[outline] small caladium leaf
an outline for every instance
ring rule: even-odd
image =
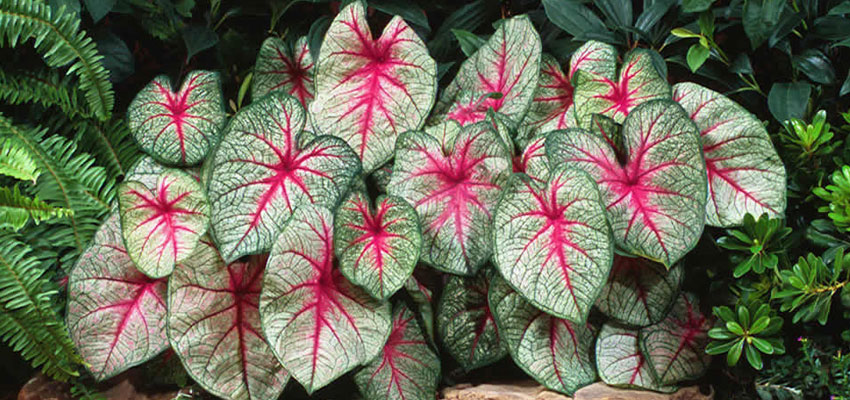
[[[337,254],[341,272],[353,283],[360,286],[376,299],[385,299],[400,289],[411,275],[419,258],[422,242],[418,217],[414,209],[403,199],[393,196],[382,196],[378,198],[374,209],[370,204],[368,196],[358,191],[352,193],[342,204],[337,211],[334,230]]]
[[[434,328],[433,293],[429,288],[421,283],[415,276],[411,276],[405,283],[405,290],[410,297],[417,312],[421,323],[429,341],[432,345],[435,341]]]
[[[372,172],[371,177],[372,181],[380,193],[387,193],[387,188],[389,184],[392,173],[394,163],[390,162]]]
[[[650,52],[639,49],[629,53],[620,69],[618,80],[591,73],[581,74],[575,78],[578,82],[574,94],[577,106],[576,115],[580,127],[588,128],[592,115],[598,113],[612,118],[618,122],[622,122],[625,118],[636,106],[654,99],[671,99],[671,90],[665,79],[660,75],[652,64]]]
[[[202,240],[191,256],[177,266],[169,281],[168,306],[168,334],[171,344],[192,379],[215,396],[231,399],[270,399],[279,397],[288,379],[288,375],[276,359],[261,333],[258,306],[266,256],[253,256],[246,262],[237,262],[227,265],[209,240]]]
[[[153,358],[168,347],[166,332],[166,280],[150,278],[135,268],[125,249],[121,234],[120,220],[117,210],[109,216],[96,233],[92,243],[79,258],[69,276],[67,324],[76,347],[95,379],[100,380],[106,379]]]
[[[174,169],[168,169],[159,176],[154,190],[150,190],[143,183],[134,181],[123,182],[119,189],[119,199],[122,233],[128,254],[138,269],[150,277],[157,278],[169,275],[176,264],[184,260],[193,251],[201,236],[206,232],[209,219],[209,208],[206,197],[198,181],[187,173]]]
[[[562,166],[553,170],[545,183],[539,183],[522,175],[513,175],[494,214],[494,261],[504,279],[530,302],[541,309],[555,316],[577,322],[584,322],[610,271],[613,255],[613,246],[604,208],[595,182],[583,171]]]
[[[310,393],[321,388],[358,365],[369,361],[378,355],[387,339],[391,329],[391,317],[388,303],[375,300],[360,288],[348,282],[334,265],[333,215],[327,208],[306,204],[296,209],[277,239],[271,252],[266,269],[260,301],[260,312],[263,331],[276,356],[287,371]]]
[[[436,120],[452,119],[464,125],[481,121],[485,118],[487,110],[492,109],[508,117],[515,124],[522,119],[528,109],[538,82],[539,66],[541,58],[541,40],[528,17],[523,15],[502,21],[497,30],[480,49],[462,64],[456,77],[443,94],[435,110]]]
[[[358,154],[367,173],[376,169],[392,157],[396,139],[401,132],[421,128],[433,104],[437,89],[436,78],[436,63],[430,56],[424,43],[400,16],[395,16],[385,28],[380,38],[374,40],[369,29],[363,3],[353,2],[341,10],[328,29],[317,60],[316,85],[317,97],[310,107],[311,120],[318,133],[335,135],[344,139]]]
[[[494,363],[504,357],[508,350],[502,342],[487,300],[489,278],[494,272],[487,271],[471,277],[450,276],[444,288],[437,310],[437,324],[439,337],[450,354],[467,371]]]
[[[181,165],[193,165],[202,161],[216,141],[226,117],[219,73],[207,71],[193,71],[187,75],[181,88],[175,93],[168,78],[163,75],[156,78],[139,92],[129,107],[127,112],[128,124],[135,140],[144,151],[163,163]]]
[[[521,154],[513,158],[513,172],[523,173],[533,180],[539,183],[544,183],[548,178],[550,171],[549,163],[545,151],[545,137],[540,136],[530,141]]]
[[[741,225],[746,214],[759,215],[766,213],[772,216],[782,216],[786,205],[786,172],[766,130],[759,119],[739,105],[721,94],[693,83],[682,83],[674,86],[673,98],[682,105],[699,128],[708,177],[708,202],[706,206],[706,223],[713,226],[727,227]]]
[[[685,380],[696,379],[704,373],[710,361],[710,356],[705,353],[705,349],[708,339],[707,332],[711,326],[711,321],[701,314],[695,296],[683,292],[677,299],[667,317],[657,324],[649,326],[640,330],[639,341],[641,350],[647,359],[659,385],[665,386],[672,385]]]
[[[437,395],[437,388],[440,378],[440,360],[427,343],[414,313],[402,304],[394,309],[391,333],[380,355],[355,374],[354,381],[366,400],[403,399],[434,399]]]
[[[523,299],[519,293],[513,291],[505,281],[496,275],[492,280],[488,296],[490,306],[502,337],[514,362],[533,378],[547,388],[570,395],[576,390],[595,381],[596,373],[591,353],[594,337],[594,333],[588,325],[574,323],[564,319],[559,319],[541,311]]]
[[[597,369],[600,377],[606,384],[619,387],[635,387],[657,391],[668,392],[675,390],[675,387],[662,387],[658,385],[650,366],[638,345],[638,331],[607,324],[602,327],[596,342],[596,359]]]
[[[501,141],[486,121],[463,128],[455,121],[447,121],[424,132],[412,131],[402,134],[398,140],[394,168],[388,190],[390,195],[402,197],[416,209],[422,223],[423,243],[422,260],[435,268],[455,274],[473,275],[490,255],[491,214],[501,191],[501,186],[511,174],[511,158]]]
[[[635,254],[660,262],[669,268],[695,245],[703,230],[707,187],[704,162],[702,158],[698,132],[682,108],[670,100],[656,100],[637,107],[627,117],[622,129],[624,160],[620,160],[617,153],[603,136],[579,129],[554,132],[547,136],[546,151],[552,165],[563,164],[585,170],[599,185],[616,245]]]
[[[286,41],[277,37],[270,37],[263,42],[256,61],[251,89],[251,98],[255,100],[273,91],[280,90],[298,99],[302,106],[306,108],[314,97],[313,69],[313,59],[310,54],[307,37],[303,36],[294,42]]]
[[[225,130],[222,140],[213,156],[208,191],[211,208],[211,228],[225,261],[230,262],[244,255],[268,251],[280,229],[295,208],[302,204],[309,203],[331,206],[336,204],[360,170],[359,162],[356,155],[341,139],[329,136],[319,136],[302,145],[301,133],[305,123],[304,111],[295,98],[279,92],[273,92],[239,111]]]
[[[545,53],[542,58],[539,82],[534,94],[533,100],[523,123],[524,127],[524,137],[531,138],[541,133],[561,129],[576,127],[573,93],[574,89],[568,75],[563,72],[560,65],[556,59]]]
[[[608,317],[622,324],[640,327],[649,325],[657,322],[664,318],[675,300],[677,299],[682,278],[682,268],[680,264],[674,265],[669,271],[662,265],[643,258],[636,258],[617,255],[614,259],[613,267],[602,292],[596,302],[597,308]]]

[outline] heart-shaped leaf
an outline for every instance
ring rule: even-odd
[[[635,254],[660,262],[669,268],[695,245],[703,231],[707,187],[705,169],[697,129],[681,106],[670,100],[657,100],[637,106],[626,118],[622,129],[623,149],[616,150],[610,145],[613,141],[609,138],[580,129],[554,132],[547,137],[546,150],[551,162],[556,165],[561,163],[587,171],[598,184],[611,224],[616,245]]]
[[[437,89],[436,78],[436,63],[430,56],[424,43],[400,16],[395,16],[385,28],[380,38],[372,39],[362,2],[353,2],[341,10],[328,29],[317,60],[316,85],[317,97],[310,107],[311,120],[317,132],[342,137],[359,155],[365,171],[369,172],[379,167],[392,157],[396,139],[401,132],[421,128],[433,104]]]
[[[303,107],[307,108],[314,97],[314,67],[313,59],[310,54],[306,37],[302,36],[295,42],[283,40],[277,37],[270,37],[264,41],[257,56],[251,89],[251,98],[255,100],[273,91],[279,90],[297,98]]]
[[[494,363],[507,355],[507,349],[500,339],[498,331],[487,301],[489,282],[487,275],[492,275],[490,271],[471,277],[450,276],[444,288],[437,310],[437,326],[440,339],[453,358],[467,371]]]
[[[246,254],[261,253],[270,249],[277,234],[295,208],[302,204],[309,203],[331,206],[336,204],[360,169],[356,155],[341,139],[329,136],[319,136],[307,141],[312,135],[302,132],[305,122],[305,114],[297,99],[279,92],[273,92],[239,111],[225,130],[222,140],[213,156],[208,191],[211,208],[211,228],[225,261],[230,262]]]
[[[766,213],[772,216],[782,216],[786,205],[786,176],[785,169],[761,121],[738,104],[718,93],[693,83],[680,83],[673,87],[673,98],[682,105],[696,124],[700,132],[708,179],[708,203],[706,207],[706,223],[713,226],[727,227],[741,225],[746,214],[759,215]]]
[[[640,349],[646,357],[659,385],[665,386],[674,385],[679,382],[698,378],[705,372],[711,357],[704,352],[708,341],[707,331],[712,325],[711,321],[700,313],[698,305],[694,296],[683,292],[677,299],[667,317],[657,324],[641,329],[639,337]]]
[[[504,279],[530,302],[541,309],[555,316],[583,323],[606,280],[613,258],[613,246],[604,208],[596,185],[584,171],[561,166],[551,172],[545,183],[538,183],[522,175],[514,175],[504,192],[494,215],[494,261]]]
[[[219,73],[207,71],[193,71],[187,75],[180,89],[175,93],[168,78],[163,75],[157,77],[140,91],[130,105],[127,112],[128,125],[136,141],[144,151],[163,163],[181,165],[193,165],[202,161],[215,143],[226,117]]]
[[[358,365],[372,360],[383,348],[391,329],[391,317],[388,303],[375,300],[360,288],[347,281],[338,269],[334,269],[333,215],[327,208],[306,204],[297,208],[278,237],[271,252],[266,269],[260,301],[260,312],[263,330],[275,354],[285,369],[311,394]]]
[[[636,258],[617,255],[614,259],[613,266],[607,282],[596,302],[597,308],[607,316],[620,323],[633,326],[646,326],[657,322],[665,317],[673,302],[677,298],[682,277],[682,269],[679,263],[675,265],[668,271],[664,266],[642,258]]]
[[[619,387],[635,387],[657,391],[667,392],[674,391],[676,387],[662,387],[657,384],[654,373],[638,345],[638,331],[607,324],[603,325],[596,343],[596,362],[599,376],[606,384]]]
[[[246,262],[237,262],[227,265],[209,240],[202,240],[190,257],[176,267],[169,281],[168,306],[168,334],[171,344],[192,379],[215,396],[231,399],[271,399],[279,396],[288,380],[288,375],[280,365],[260,332],[260,320],[258,308],[262,278],[266,256],[253,256]]]
[[[422,331],[413,312],[403,305],[395,306],[391,333],[380,355],[355,374],[354,380],[366,400],[401,399],[434,399],[437,395],[437,388],[440,377],[440,360],[426,342]]]
[[[491,214],[500,194],[502,185],[511,174],[511,158],[501,141],[486,121],[462,128],[457,122],[447,121],[424,132],[412,131],[402,134],[398,140],[394,167],[388,190],[390,194],[405,198],[416,210],[422,223],[423,243],[422,260],[435,268],[455,274],[473,275],[490,255]]]
[[[579,388],[595,381],[596,373],[591,353],[594,337],[594,333],[588,325],[574,323],[567,320],[554,317],[541,311],[523,299],[519,293],[513,291],[507,283],[496,275],[492,280],[488,296],[490,306],[501,334],[515,363],[529,375],[547,388],[570,395]]]
[[[199,182],[189,174],[175,169],[169,169],[158,176],[155,190],[150,190],[145,184],[135,181],[124,182],[119,188],[119,199],[122,233],[128,254],[140,271],[153,278],[165,277],[171,273],[176,263],[183,261],[194,249],[200,238],[206,231],[209,218],[209,209],[206,198]]]
[[[533,139],[529,142],[521,154],[513,158],[513,172],[525,173],[530,178],[539,183],[545,183],[549,176],[550,170],[550,166],[545,151],[545,137],[541,136]]]
[[[638,49],[629,53],[620,69],[618,80],[591,73],[585,74],[581,73],[575,78],[578,82],[574,94],[577,107],[576,116],[580,127],[589,128],[591,119],[594,114],[601,114],[612,118],[619,123],[624,121],[625,117],[637,106],[653,99],[671,99],[671,90],[665,79],[658,73],[652,63],[652,58],[649,51]]]
[[[360,286],[376,299],[386,299],[403,286],[412,273],[421,253],[421,236],[418,217],[414,209],[403,199],[393,196],[382,196],[378,198],[374,208],[370,205],[368,196],[361,192],[355,190],[340,207],[337,212],[334,229],[337,255],[341,271],[351,282]]]
[[[92,243],[79,258],[69,276],[68,293],[67,325],[78,351],[96,380],[104,380],[152,358],[169,347],[166,332],[166,307],[165,300],[167,285],[166,279],[152,279],[136,269],[125,249],[122,238],[119,215],[116,209],[106,220],[97,231]]]
[[[573,53],[567,73],[563,72],[559,63],[553,56],[543,55],[539,82],[531,105],[523,122],[523,136],[527,138],[533,138],[540,134],[555,130],[578,127],[575,114],[574,91],[572,80],[577,70],[581,70],[611,80],[615,79],[617,52],[613,46],[604,43],[593,41],[588,41]]]
[[[446,89],[435,109],[436,120],[452,119],[464,125],[481,121],[485,118],[487,110],[491,109],[505,115],[515,124],[522,119],[529,107],[537,84],[541,57],[541,40],[528,17],[523,15],[502,21],[497,30],[478,51],[462,64],[456,77]]]

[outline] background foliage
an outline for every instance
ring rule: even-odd
[[[817,398],[850,396],[850,261],[848,256],[850,215],[850,116],[850,1],[799,0],[636,0],[632,1],[522,0],[430,1],[368,0],[370,21],[380,27],[395,13],[405,18],[426,42],[437,63],[443,88],[464,57],[474,52],[501,18],[527,13],[540,33],[545,51],[564,63],[578,46],[591,39],[612,43],[622,50],[639,47],[651,49],[655,67],[672,82],[692,80],[730,96],[765,122],[789,172],[789,201],[785,220],[752,217],[741,229],[707,229],[698,247],[686,259],[685,288],[699,295],[707,312],[713,307],[717,322],[710,351],[719,354],[704,381],[715,384],[719,398]],[[136,93],[158,73],[180,78],[195,68],[221,71],[228,114],[246,105],[255,57],[264,38],[307,35],[310,48],[316,50],[340,2],[316,0],[229,1],[177,0],[0,0],[0,173],[0,338],[0,371],[20,384],[37,368],[57,379],[75,381],[76,393],[85,395],[89,383],[63,325],[66,274],[109,210],[116,184],[141,153],[128,135],[123,113]],[[471,380],[520,376],[521,372],[507,362],[476,371]],[[458,365],[444,365],[444,385],[469,378]],[[350,381],[342,381],[316,394],[320,399],[350,390]],[[188,384],[179,372],[155,383],[165,385]],[[174,362],[165,358],[149,364],[158,369]]]

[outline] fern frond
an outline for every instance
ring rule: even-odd
[[[98,164],[106,168],[110,178],[116,179],[125,175],[128,169],[141,157],[142,153],[134,140],[124,119],[115,119],[105,123],[101,123],[90,121],[82,121],[75,123],[77,134],[74,139],[79,145],[81,150],[85,151],[95,156]]]
[[[10,140],[0,140],[0,174],[8,176],[19,180],[32,181],[34,184],[40,173],[35,163],[25,149],[21,147],[18,143]]]
[[[0,69],[0,101],[4,101],[8,104],[15,105],[27,103],[32,104],[38,104],[44,107],[57,107],[67,117],[81,116],[86,118],[92,116],[86,104],[81,102],[79,94],[69,75],[61,76],[56,70],[49,70],[34,72],[24,71],[11,73]]]
[[[55,14],[47,3],[28,0],[0,0],[0,45],[8,45],[14,47],[33,37],[35,49],[41,53],[46,63],[52,67],[61,67],[72,63],[67,73],[75,72],[79,78],[79,88],[85,95],[87,101],[96,116],[102,120],[109,119],[114,103],[114,95],[108,72],[101,63],[103,56],[98,53],[95,44],[85,32],[79,30],[80,19],[77,14],[60,9]]]
[[[0,303],[0,338],[14,350],[19,353],[35,367],[40,367],[45,374],[59,380],[65,380],[78,375],[75,367],[83,361],[76,353],[63,321],[51,308],[51,297],[58,293],[55,285],[43,277],[44,271],[30,254],[30,248],[19,241],[14,235],[2,234],[0,238]]]
[[[67,216],[71,214],[71,210],[56,208],[37,198],[39,197],[31,198],[21,194],[17,184],[11,188],[7,187],[0,187],[0,228],[9,227],[13,230],[16,231],[25,226],[27,222],[32,221],[36,224],[55,217]]]

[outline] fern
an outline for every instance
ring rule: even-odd
[[[56,208],[37,198],[30,198],[20,193],[17,185],[11,188],[5,187],[0,187],[0,228],[8,227],[16,231],[20,229],[30,221],[32,221],[36,224],[55,217],[67,216],[71,214],[71,210]]]
[[[86,104],[81,103],[78,92],[72,83],[71,77],[67,75],[63,77],[55,71],[26,72],[9,73],[0,69],[0,101],[4,101],[9,105],[30,104],[38,104],[44,107],[57,107],[65,115],[69,117],[81,116],[86,118],[91,116]]]
[[[106,168],[110,178],[115,179],[126,174],[129,168],[139,159],[142,154],[132,137],[128,127],[123,119],[117,119],[109,122],[101,123],[89,121],[81,121],[74,124],[76,133],[75,140],[83,151],[89,152],[97,158],[98,164]]]
[[[0,0],[0,45],[7,44],[13,48],[33,37],[35,47],[42,55],[46,63],[52,67],[61,67],[73,62],[68,71],[76,73],[79,78],[79,88],[83,92],[90,107],[98,118],[105,120],[109,118],[114,104],[114,96],[108,72],[101,63],[102,56],[98,54],[95,44],[84,32],[79,30],[80,19],[75,13],[65,12],[62,8],[54,15],[50,6],[46,3],[29,0]]]
[[[23,147],[15,142],[8,140],[0,140],[0,174],[8,176],[20,180],[32,181],[34,184],[40,173],[35,163]]]
[[[0,300],[0,337],[14,350],[18,352],[35,367],[40,367],[44,373],[56,379],[65,381],[72,377],[78,376],[75,366],[83,362],[77,355],[63,322],[51,307],[51,299],[57,292],[55,285],[43,277],[43,272],[36,259],[30,256],[30,248],[20,242],[15,236],[8,234],[0,234]]]

